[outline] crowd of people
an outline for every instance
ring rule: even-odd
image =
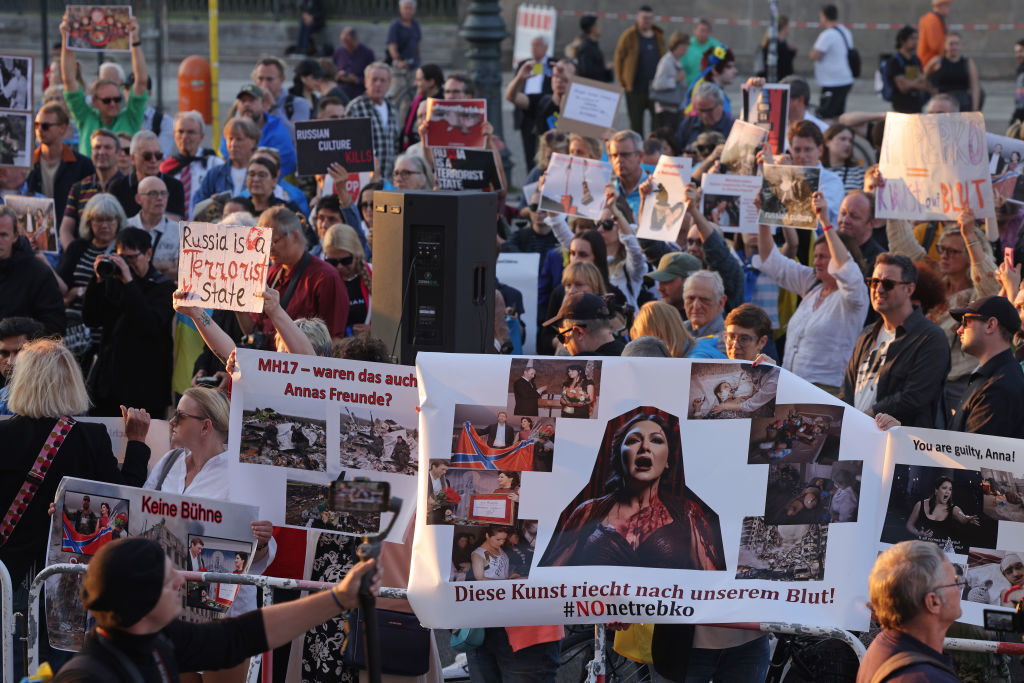
[[[13,528],[1,529],[0,557],[19,584],[41,566],[48,508],[61,474],[213,498],[226,496],[228,396],[235,349],[245,347],[391,363],[391,350],[372,333],[374,191],[433,191],[433,159],[425,136],[427,100],[481,97],[472,76],[422,62],[415,0],[401,0],[380,55],[347,25],[332,55],[315,59],[326,18],[322,2],[302,2],[299,36],[289,59],[261,55],[221,126],[221,149],[204,148],[209,126],[197,111],[164,114],[153,109],[139,22],[130,20],[130,72],[109,60],[86,85],[86,70],[63,40],[33,120],[37,145],[30,170],[0,168],[0,194],[52,197],[58,218],[57,251],[42,251],[19,232],[16,212],[0,205],[0,415],[0,440],[14,447],[0,477],[0,494],[14,500],[44,441],[62,430],[53,469]],[[497,283],[494,350],[510,352],[513,324],[534,339],[537,355],[715,358],[777,364],[875,419],[880,428],[908,425],[1024,439],[1023,206],[996,190],[997,217],[980,223],[968,208],[949,220],[915,223],[875,217],[875,195],[887,183],[874,161],[853,154],[858,135],[880,150],[886,109],[907,113],[978,111],[985,105],[977,64],[962,52],[961,36],[947,28],[953,0],[931,0],[932,11],[894,33],[895,52],[884,68],[891,106],[880,102],[877,112],[847,112],[847,97],[857,76],[853,34],[833,4],[820,7],[820,33],[805,61],[788,42],[789,20],[779,17],[777,75],[790,86],[786,153],[761,163],[819,167],[820,181],[812,200],[816,230],[761,227],[755,235],[733,232],[727,211],[701,212],[700,176],[725,172],[718,159],[739,111],[724,90],[746,69],[746,87],[764,85],[771,39],[735,52],[712,36],[712,21],[697,20],[690,35],[657,26],[652,8],[641,6],[608,60],[601,49],[601,19],[588,14],[562,57],[550,57],[546,38],[533,38],[530,58],[515,64],[503,95],[513,108],[529,184],[543,182],[553,153],[611,162],[612,173],[598,220],[545,211],[537,191],[522,197],[506,183],[498,193],[495,252],[528,252],[540,255],[537,294]],[[883,553],[872,576],[871,601],[884,629],[861,666],[863,681],[900,651],[919,655],[891,680],[954,680],[940,637],[957,616],[949,561],[917,541]],[[204,310],[176,289],[180,220],[271,228],[271,262],[260,314]],[[370,118],[375,172],[356,192],[341,163],[314,177],[296,177],[295,122],[346,117]],[[137,606],[109,596],[111,581],[126,570],[97,556],[86,581],[87,603],[102,625],[87,651],[96,659],[104,629],[122,632],[114,642],[167,629],[174,617],[160,595],[181,584],[172,567],[137,578],[155,585]],[[555,680],[561,627],[511,627],[491,630],[468,662],[473,680]],[[697,680],[763,680],[768,664],[767,639],[759,634],[698,626],[690,659]],[[636,230],[642,204],[654,189],[650,174],[661,155],[692,157],[694,169],[676,239],[640,240]],[[622,85],[630,128],[592,138],[555,127],[575,76]],[[525,530],[496,527],[463,541],[460,568],[491,579],[526,573],[531,562],[520,557]],[[207,680],[240,680],[251,647],[234,647],[215,657],[206,650],[176,660],[181,672],[232,665],[223,677],[207,670]],[[562,415],[587,416],[594,397],[579,366],[572,366],[562,388]],[[829,430],[821,421],[775,425],[765,447],[779,453]],[[122,417],[129,447],[118,466],[104,429],[66,416]],[[257,521],[253,572],[263,572],[278,551],[270,521]],[[151,417],[170,420],[172,451],[152,459],[144,442]],[[487,444],[513,445],[533,428],[529,417],[508,425],[502,412]],[[1019,67],[1012,135],[1024,140],[1024,40],[1013,46]],[[284,638],[268,617],[240,622],[261,648]],[[349,580],[310,613],[326,619],[354,595]],[[177,630],[151,653],[196,645],[199,634]],[[153,548],[124,542],[107,553],[143,559]],[[233,612],[253,614],[256,599],[243,588]],[[498,155],[509,145],[485,125],[486,147]],[[536,297],[537,319],[523,320],[522,297]],[[759,56],[752,69],[736,58],[751,51]],[[487,576],[501,556],[512,568]],[[850,485],[843,472],[830,496]],[[818,91],[797,71],[813,72]]]

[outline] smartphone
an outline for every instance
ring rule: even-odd
[[[336,480],[331,484],[330,509],[336,512],[365,513],[381,513],[390,510],[390,484],[385,481],[346,480]]]
[[[1014,247],[1004,247],[1004,260],[1008,265],[1008,267],[1012,269],[1015,267],[1014,258]]]

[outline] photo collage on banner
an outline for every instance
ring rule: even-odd
[[[0,167],[10,167],[26,169],[31,168],[31,161],[33,134],[33,67],[34,63],[33,58],[21,55],[0,55]]]
[[[877,504],[886,438],[865,415],[846,410],[837,399],[773,365],[645,359],[555,359],[460,356],[458,368],[443,354],[420,354],[417,367],[425,398],[421,406],[422,456],[421,497],[409,599],[426,626],[439,627],[587,622],[595,616],[620,621],[722,622],[744,619],[743,603],[756,598],[766,619],[865,628],[866,577],[873,559],[856,550],[865,529],[875,529]],[[449,384],[454,376],[476,378],[471,390]],[[476,587],[481,579],[510,582]],[[601,597],[597,603],[572,599]]]

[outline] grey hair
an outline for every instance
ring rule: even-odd
[[[117,232],[124,228],[127,218],[123,208],[120,203],[113,195],[106,193],[98,193],[89,199],[82,211],[79,229],[80,238],[91,240],[93,236],[91,223],[94,218],[101,217],[115,217],[118,221]]]
[[[416,170],[420,171],[423,175],[426,181],[426,189],[433,189],[435,182],[434,176],[429,164],[423,156],[406,152],[399,155],[395,160],[393,168],[397,167],[399,162],[404,160],[409,162],[416,166]]]
[[[621,130],[612,135],[610,142],[611,141],[618,143],[628,140],[633,141],[635,151],[642,151],[644,142],[642,136],[636,132],[631,130]]]
[[[279,205],[271,207],[262,213],[259,218],[257,224],[260,227],[265,227],[276,228],[279,233],[283,236],[298,232],[302,238],[305,245],[306,238],[300,221],[296,213],[285,206]]]
[[[671,355],[665,343],[661,339],[651,336],[640,336],[627,343],[621,354],[624,357],[660,357],[669,358]]]
[[[719,301],[725,296],[724,285],[722,278],[718,272],[710,270],[698,270],[685,279],[684,286],[684,296],[687,289],[691,287],[690,283],[702,279],[710,280],[715,300]]]
[[[699,84],[696,88],[693,95],[694,99],[699,97],[713,100],[718,106],[724,103],[723,93],[720,87],[713,83],[705,81]]]
[[[930,98],[925,104],[923,111],[928,111],[929,106],[934,102],[944,101],[948,103],[952,109],[953,114],[961,111],[960,103],[958,99],[948,93],[937,93]]]
[[[916,540],[900,542],[879,555],[869,577],[869,593],[872,607],[882,628],[897,629],[911,621],[922,612],[924,598],[944,582],[944,563],[948,560],[935,543]]]
[[[126,81],[126,75],[122,66],[115,61],[104,61],[98,68],[101,73],[104,68],[111,68],[117,73],[118,79],[122,84]]]
[[[237,211],[222,217],[218,224],[219,225],[242,226],[252,227],[257,225],[257,220],[253,215],[245,211]]]
[[[159,145],[159,139],[157,135],[150,130],[143,129],[134,134],[132,137],[129,151],[131,155],[135,155],[138,149],[138,145],[144,140],[149,140],[156,141]]]
[[[374,61],[365,67],[364,72],[364,78],[368,80],[372,70],[383,70],[387,72],[389,79],[392,77],[392,70],[391,66],[382,61]]]
[[[311,343],[317,356],[326,357],[332,357],[332,341],[330,333],[324,321],[319,318],[299,318],[294,320],[295,324]]]
[[[410,4],[415,8],[417,5],[416,0],[399,0],[398,4],[399,8],[404,5]]]
[[[188,119],[198,124],[200,136],[205,135],[205,123],[202,116],[198,111],[192,110],[188,111],[181,111],[176,114],[174,118],[174,123],[176,124],[180,121]]]

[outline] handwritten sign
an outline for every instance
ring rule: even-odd
[[[472,190],[497,191],[502,189],[494,152],[488,149],[479,150],[473,149],[438,147],[430,147],[433,156],[437,189],[446,190]]]
[[[965,209],[971,209],[978,218],[995,217],[993,192],[984,118],[979,112],[926,115],[912,115],[889,112],[886,118],[879,168],[885,182],[884,187],[876,193],[876,215],[880,218],[897,218],[924,221],[954,219]]]
[[[624,92],[621,86],[573,76],[557,124],[557,129],[597,138],[601,138],[608,129],[614,127],[614,121]]]
[[[326,174],[328,167],[333,163],[340,163],[348,172],[373,171],[373,153],[371,135],[371,124],[369,118],[356,118],[352,119],[318,120],[295,122],[295,137],[298,175],[308,176],[318,174]]]
[[[204,223],[182,222],[181,229],[178,280],[178,288],[192,295],[195,305],[208,308],[262,313],[263,299],[254,295],[262,292],[265,285],[272,234],[270,227],[226,226]]]

